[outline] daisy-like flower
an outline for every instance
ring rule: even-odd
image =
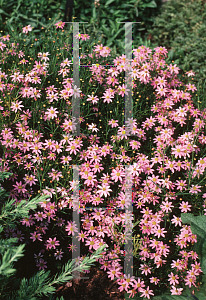
[[[27,32],[32,31],[32,29],[31,25],[30,25],[23,27],[22,31],[24,32],[22,33],[29,33]]]
[[[17,102],[12,102],[11,108],[13,112],[14,111],[16,114],[17,110],[23,110],[20,108],[25,106],[21,105],[22,101],[15,101]]]
[[[43,270],[48,267],[46,265],[47,262],[42,259],[41,258],[36,266],[39,267],[39,270],[43,269],[41,270]]]
[[[186,73],[188,77],[193,76],[195,76],[195,73],[191,70],[187,72]]]
[[[46,61],[49,60],[48,55],[50,55],[49,52],[45,52],[47,53],[43,53],[41,59],[42,60]],[[42,66],[46,66],[44,64],[46,63],[42,63]]]
[[[36,230],[34,233],[30,233],[31,237],[29,238],[33,240],[33,242],[36,240],[42,241],[41,234],[40,233],[36,233]]]
[[[48,119],[52,118],[53,119],[55,117],[57,117],[57,113],[59,113],[59,112],[55,110],[57,109],[52,107],[50,108],[49,108],[45,114],[47,115]]]
[[[110,119],[112,120],[108,121],[108,124],[111,125],[112,128],[117,127],[118,127],[118,120]]]
[[[183,290],[183,288],[178,288],[174,286],[173,285],[170,291],[172,296],[173,295],[181,295]]]
[[[111,178],[113,181],[114,179],[116,183],[119,179],[122,183],[122,177],[124,176],[124,172],[118,168],[114,169],[113,169],[111,174]]]
[[[75,98],[78,97],[80,97],[80,93],[82,93],[82,92],[79,87],[78,89],[76,85],[73,87],[73,94]]]
[[[68,224],[66,225],[65,230],[66,231],[68,231],[68,235],[70,235],[74,236],[76,231],[77,233],[78,231],[78,230],[77,226],[74,221],[67,221]]]
[[[57,260],[58,258],[60,261],[63,256],[62,254],[65,253],[61,251],[62,249],[61,250],[57,250],[54,254],[54,255],[56,259]]]
[[[161,206],[160,204],[160,208],[162,209],[162,211],[167,213],[172,210],[173,206],[174,207],[172,204],[172,202],[164,201],[163,201]]]
[[[191,205],[188,204],[188,202],[185,202],[183,200],[179,207],[180,208],[182,213],[187,213],[187,211],[191,211]]]
[[[93,105],[94,104],[97,103],[99,99],[98,98],[97,96],[92,96],[94,95],[90,96],[92,95],[88,95],[88,97],[87,101],[91,101]]]
[[[177,216],[173,215],[173,219],[171,219],[171,221],[174,225],[175,223],[175,226],[179,226],[177,225],[181,226],[182,225],[181,220],[181,218],[179,217],[175,217]]]
[[[100,189],[96,192],[100,194],[100,198],[101,197],[104,195],[106,197],[111,194],[109,193],[112,191],[109,186],[110,185],[105,185],[101,186],[99,185],[96,187]]]
[[[169,277],[168,281],[170,282],[170,286],[171,285],[179,284],[179,280],[178,282],[179,276],[176,274],[175,276],[172,271],[168,276]]]
[[[149,285],[146,290],[141,288],[140,291],[142,294],[140,297],[143,297],[143,295],[145,299],[146,298],[150,299],[150,295],[154,296],[153,290],[149,290]]]
[[[55,24],[57,30],[58,27],[59,28],[63,29],[65,24],[65,22],[60,21]]]
[[[114,277],[118,277],[121,276],[122,272],[121,274],[120,267],[115,268],[117,267],[113,267],[108,271],[107,272],[108,275],[109,273],[108,278],[111,278],[111,280],[114,280]]]
[[[198,194],[199,191],[201,194],[201,188],[200,190],[201,186],[196,185],[192,185],[192,186],[189,191],[189,193],[194,194]]]
[[[92,130],[92,132],[95,131],[96,132],[100,130],[97,128],[96,129],[96,124],[92,123],[93,124],[88,125],[88,130]]]
[[[52,249],[52,248],[56,249],[57,248],[55,247],[60,245],[58,240],[56,240],[56,236],[54,239],[50,238],[46,241],[46,249]]]

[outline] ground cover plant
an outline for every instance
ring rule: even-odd
[[[28,200],[38,195],[48,195],[49,199],[42,201],[36,210],[30,213],[28,218],[20,218],[15,228],[8,227],[1,235],[5,238],[18,238],[19,245],[25,243],[25,255],[16,262],[17,278],[34,276],[38,270],[50,270],[53,277],[71,257],[75,249],[72,238],[76,233],[81,243],[81,261],[85,254],[91,253],[106,244],[108,248],[103,257],[98,259],[98,266],[107,273],[109,278],[118,282],[120,291],[124,291],[128,298],[140,299],[165,294],[166,300],[189,292],[192,298],[203,280],[204,260],[201,255],[202,243],[194,250],[198,237],[204,238],[202,231],[192,232],[192,225],[184,225],[181,213],[189,212],[194,216],[199,217],[205,214],[205,168],[206,164],[205,149],[205,110],[197,109],[192,99],[197,89],[190,78],[195,75],[192,70],[180,76],[178,65],[166,63],[167,49],[160,45],[153,50],[142,45],[133,50],[133,57],[130,63],[124,54],[115,58],[110,48],[97,43],[87,45],[91,38],[87,35],[79,33],[75,38],[80,38],[81,64],[93,66],[80,68],[80,90],[74,85],[72,75],[72,37],[64,28],[64,23],[58,22],[53,30],[43,32],[38,39],[28,24],[17,37],[17,32],[1,37],[1,63],[0,78],[1,112],[0,135],[2,172],[12,172],[11,176],[1,184],[17,205],[24,199]],[[132,76],[133,116],[128,122],[124,123],[124,97],[130,87],[125,85],[124,70],[129,70]],[[135,245],[134,254],[133,276],[126,276],[123,269],[124,251],[124,243],[132,239]],[[77,124],[77,120],[72,119],[72,97],[80,97],[80,112],[81,134],[78,138],[72,135],[72,130]],[[73,165],[79,165],[79,195],[80,207],[76,207],[73,198],[74,188],[78,183],[73,180]],[[73,210],[80,210],[81,231],[77,233],[77,224],[72,219]],[[128,233],[127,220],[136,224],[133,230],[133,237]],[[126,197],[126,186],[132,184],[132,197]],[[113,59],[114,67],[104,67],[107,61]],[[128,208],[133,201],[133,214]],[[192,216],[188,221],[195,222]]]

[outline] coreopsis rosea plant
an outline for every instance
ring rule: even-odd
[[[193,276],[194,266],[199,263],[197,253],[193,252],[193,246],[197,240],[190,227],[182,224],[180,214],[190,212],[194,214],[205,213],[204,209],[205,181],[204,174],[206,163],[204,154],[205,136],[205,110],[199,110],[192,100],[192,94],[196,88],[189,80],[190,74],[185,78],[181,77],[177,66],[166,62],[167,51],[166,47],[157,47],[153,51],[143,45],[133,50],[133,58],[130,62],[124,54],[113,59],[113,66],[108,68],[103,65],[110,54],[110,49],[101,45],[96,45],[91,54],[79,56],[85,66],[88,57],[90,66],[80,69],[81,84],[79,89],[72,78],[72,54],[68,53],[69,46],[63,43],[65,32],[57,33],[55,40],[50,37],[40,52],[36,53],[32,49],[18,46],[7,39],[2,50],[1,86],[2,100],[1,127],[2,171],[9,171],[13,174],[8,181],[7,190],[17,203],[35,194],[48,195],[50,199],[41,202],[36,212],[21,220],[18,226],[12,232],[8,227],[6,235],[19,235],[19,241],[35,244],[36,267],[40,269],[51,269],[55,272],[55,268],[75,251],[75,246],[72,241],[75,235],[84,243],[83,250],[91,252],[108,243],[109,249],[98,262],[111,279],[117,279],[120,291],[125,291],[133,298],[137,293],[140,297],[149,298],[169,289],[172,295],[180,295],[186,286],[191,287],[197,285],[201,272],[201,266]],[[124,98],[131,89],[133,100],[133,117],[124,121]],[[124,244],[131,240],[132,221],[136,221],[134,231],[139,241],[137,250],[124,253]],[[123,273],[123,260],[128,259],[134,254],[133,275]],[[78,97],[80,101],[80,115],[78,120],[72,116],[72,100]],[[78,121],[81,125],[81,136],[71,135],[76,128]],[[127,87],[124,77],[124,71],[128,71],[132,79]],[[79,213],[80,230],[72,215],[75,211]],[[12,67],[11,56],[18,63],[18,67]],[[10,69],[6,68],[6,61],[10,62]],[[74,38],[82,38],[80,33]],[[24,64],[20,59],[25,56]],[[94,65],[95,58],[99,63]],[[22,234],[17,233],[21,228]]]

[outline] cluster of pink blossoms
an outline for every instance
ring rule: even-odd
[[[67,236],[72,237],[77,233],[79,241],[83,241],[91,253],[105,243],[105,238],[110,238],[113,248],[98,261],[111,279],[117,278],[120,291],[127,291],[132,298],[138,292],[143,297],[150,299],[155,293],[150,287],[149,282],[155,287],[162,278],[152,276],[153,271],[164,267],[171,252],[170,241],[164,242],[174,227],[178,227],[180,232],[173,240],[178,250],[181,259],[173,260],[168,278],[172,295],[181,295],[183,290],[182,285],[196,286],[196,280],[201,271],[197,253],[190,251],[186,251],[187,247],[197,242],[197,238],[191,231],[190,226],[183,225],[180,216],[174,210],[180,213],[190,212],[194,208],[186,196],[183,201],[178,197],[182,193],[194,194],[198,195],[204,191],[204,187],[198,184],[200,177],[205,173],[206,159],[200,156],[194,163],[191,159],[193,152],[197,155],[206,143],[205,131],[205,113],[194,107],[189,91],[195,92],[196,88],[192,83],[184,84],[176,77],[180,69],[175,65],[166,65],[164,59],[168,51],[163,47],[157,47],[153,55],[151,49],[142,46],[134,50],[134,58],[130,66],[125,55],[115,58],[113,67],[108,70],[97,64],[90,67],[91,74],[90,83],[95,82],[103,84],[106,76],[106,90],[101,94],[86,95],[86,100],[94,105],[101,101],[106,105],[114,103],[117,97],[121,99],[128,94],[129,87],[119,80],[123,71],[128,70],[133,78],[131,86],[135,91],[139,83],[151,85],[154,90],[156,100],[151,109],[152,115],[139,125],[135,119],[129,119],[123,127],[114,119],[108,120],[108,124],[113,129],[115,134],[101,146],[97,136],[90,135],[88,147],[85,151],[83,137],[74,137],[70,134],[77,124],[70,114],[71,103],[68,99],[74,97],[83,97],[82,90],[75,86],[71,74],[71,60],[65,59],[61,62],[58,74],[62,80],[59,88],[52,86],[41,88],[42,79],[48,75],[49,52],[39,53],[31,70],[23,73],[21,68],[15,70],[10,75],[0,70],[0,90],[4,97],[8,93],[16,93],[17,85],[22,87],[18,90],[22,100],[12,100],[8,113],[0,106],[4,119],[9,113],[13,118],[19,112],[20,118],[11,129],[6,124],[1,131],[0,143],[5,147],[3,171],[11,171],[11,165],[25,172],[23,179],[17,178],[17,172],[13,172],[11,179],[13,184],[9,195],[18,201],[29,198],[40,181],[43,187],[39,194],[48,194],[51,199],[57,197],[55,202],[48,200],[41,203],[37,211],[20,222],[33,230],[29,237],[33,242],[40,241],[48,251],[55,251],[54,258],[60,260],[63,256],[60,239],[47,237],[49,222],[61,227]],[[131,199],[124,194],[129,180],[133,183],[132,198],[133,204],[139,211],[139,229],[142,235],[139,250],[140,269],[138,278],[124,275],[119,257],[125,254],[121,247],[127,235],[114,229],[115,225],[126,227],[126,218],[133,219],[131,212],[116,212],[114,208],[127,209],[131,203]],[[56,141],[51,133],[49,138],[32,126],[31,118],[37,113],[28,109],[26,104],[29,100],[38,102],[44,96],[49,101],[41,110],[41,118],[43,126],[51,124],[60,128],[60,140]],[[79,204],[75,206],[75,201],[71,196],[78,183],[74,180],[65,186],[65,180],[68,176],[67,168],[78,155],[81,166],[79,174],[85,188],[79,190]],[[82,228],[79,233],[75,222],[67,221],[57,215],[65,208],[78,209],[81,215]],[[121,187],[117,197],[108,202],[107,211],[101,208],[91,213],[86,212],[86,204],[94,207],[104,203],[111,195],[115,186]],[[147,133],[154,129],[152,140],[154,146],[151,158],[140,151],[147,138]],[[111,50],[101,44],[96,46],[90,57],[107,57]],[[191,120],[191,130],[175,136],[177,124],[182,128]],[[42,270],[47,267],[42,255],[43,251],[36,258],[37,267]],[[104,173],[104,158],[114,161],[109,173]],[[128,149],[115,150],[117,142],[128,141]],[[20,231],[11,231],[6,234],[18,237],[20,242],[25,238]],[[61,111],[54,106],[60,101],[64,102],[67,113]],[[0,45],[1,50],[10,55],[6,44],[8,37]],[[19,59],[25,56],[21,49],[18,53],[18,46],[12,45]],[[88,130],[98,131],[97,124],[88,124]],[[131,164],[128,173],[121,164]],[[169,228],[165,225],[165,220],[171,218],[171,224]],[[28,66],[28,60],[22,59],[20,65]],[[78,34],[76,38],[88,39],[87,35]],[[64,22],[57,22],[57,28],[64,28]],[[31,31],[31,26],[26,26],[22,32]],[[138,141],[129,137],[129,129]],[[75,252],[75,245],[70,244],[69,249]],[[174,176],[183,173],[183,179]],[[50,172],[44,170],[51,164]],[[132,158],[128,150],[135,152]],[[93,110],[98,112],[98,107],[94,106]],[[195,75],[189,71],[188,77]],[[85,122],[82,116],[79,121]],[[182,89],[176,89],[181,85]]]

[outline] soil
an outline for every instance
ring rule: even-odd
[[[95,267],[90,268],[90,273],[80,273],[80,277],[89,277],[89,279],[74,279],[70,281],[64,285],[59,287],[56,292],[56,297],[60,297],[63,296],[65,300],[75,300],[79,299],[84,300],[110,300],[108,299],[117,300],[124,300],[124,292],[120,292],[118,289],[119,285],[116,282],[109,279],[107,273]]]

